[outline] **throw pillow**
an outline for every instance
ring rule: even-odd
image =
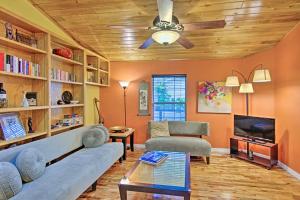
[[[21,177],[16,167],[12,164],[8,162],[0,162],[0,200],[6,200],[14,196],[22,190],[22,182]]]
[[[109,132],[107,128],[101,124],[97,125],[94,127],[102,130],[103,132],[104,130],[105,136],[105,142],[108,142],[110,138]]]
[[[23,181],[26,182],[30,182],[40,177],[44,174],[46,167],[46,160],[44,156],[41,152],[34,148],[27,148],[29,149],[25,149],[17,156],[16,163],[17,168],[19,171]]]
[[[151,121],[150,124],[150,133],[152,138],[157,137],[161,137],[170,136],[169,130],[168,123],[167,121],[161,121],[159,122],[155,121]]]
[[[87,148],[93,148],[98,147],[102,145],[106,142],[107,142],[107,135],[106,131],[100,128],[91,128],[83,137],[83,145]]]

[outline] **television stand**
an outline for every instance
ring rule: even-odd
[[[267,169],[271,169],[272,167],[273,166],[277,164],[278,158],[278,144],[276,144],[265,142],[256,141],[250,140],[246,138],[237,136],[233,136],[235,137],[230,138],[230,156],[233,157],[248,161],[249,162],[261,165],[267,168]],[[249,151],[250,144],[254,144],[263,147],[268,148],[270,155],[270,157],[268,158],[257,155],[253,155],[252,159],[249,156],[250,149]],[[240,150],[239,147],[239,142],[243,142],[246,143],[247,147],[246,152]]]

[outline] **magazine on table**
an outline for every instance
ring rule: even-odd
[[[152,165],[158,165],[160,164],[167,159],[168,155],[168,154],[163,152],[157,151],[151,151],[146,153],[142,156],[141,156],[139,160],[143,162],[144,163]]]

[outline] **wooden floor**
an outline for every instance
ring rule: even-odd
[[[192,192],[191,199],[196,200],[231,200],[235,199],[246,200],[300,200],[300,181],[291,176],[283,170],[276,167],[270,170],[224,155],[213,155],[211,159],[211,164],[207,165],[202,161],[191,161],[191,181]],[[131,167],[142,153],[141,149],[134,152],[128,152],[128,157],[126,161],[121,164],[117,163],[98,180],[97,190],[94,192],[85,192],[78,200],[119,200],[118,182]],[[179,197],[155,195],[131,192],[128,192],[128,200],[164,199],[162,200],[177,199],[183,199]]]

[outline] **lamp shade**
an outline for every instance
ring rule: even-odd
[[[253,80],[253,82],[270,82],[271,80],[271,78],[270,73],[268,69],[257,69],[259,70],[255,70]]]
[[[239,82],[238,77],[236,76],[228,76],[226,79],[226,81],[225,86],[230,87],[236,87],[240,85]]]
[[[240,86],[239,93],[254,93],[254,92],[253,88],[252,83],[242,83]]]
[[[175,42],[180,37],[179,33],[175,31],[163,30],[162,31],[158,31],[153,33],[152,35],[152,39],[156,41],[157,43],[162,44],[170,44]]]
[[[129,81],[119,81],[119,84],[122,86],[120,87],[127,88],[129,84]]]

